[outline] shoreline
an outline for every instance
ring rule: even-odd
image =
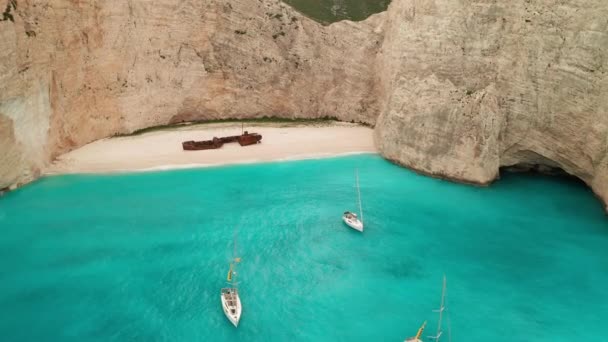
[[[146,172],[272,162],[319,159],[358,154],[377,154],[373,140],[373,129],[361,125],[341,122],[313,123],[248,123],[244,130],[261,134],[263,138],[260,144],[242,147],[237,144],[226,144],[220,149],[196,151],[184,151],[180,142],[190,140],[207,140],[217,136],[241,134],[241,122],[229,123],[197,124],[169,128],[136,135],[105,138],[83,146],[60,156],[42,171],[42,176],[49,176],[67,174],[102,174]]]
[[[155,172],[177,170],[197,169],[244,165],[253,164],[278,163],[284,162],[310,160],[325,159],[337,157],[344,157],[349,156],[370,154],[371,155],[380,155],[376,152],[364,151],[355,151],[353,152],[349,152],[332,154],[326,153],[310,155],[300,155],[286,158],[266,160],[256,159],[238,161],[234,162],[203,164],[173,164],[161,165],[148,168],[136,169],[119,169],[108,171],[97,172],[93,171],[89,172],[60,172],[56,173],[51,170],[46,171],[40,177],[68,175],[106,175],[117,174],[138,173]]]

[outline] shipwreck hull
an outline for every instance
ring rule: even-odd
[[[259,134],[255,133],[247,134],[247,133],[240,136],[238,136],[237,141],[241,146],[246,146],[256,144],[260,142],[262,138],[263,137]]]
[[[262,135],[255,133],[249,133],[245,130],[244,134],[236,136],[221,137],[219,138],[215,137],[211,140],[201,141],[188,141],[182,142],[183,150],[190,151],[197,150],[201,150],[218,149],[222,147],[224,143],[238,142],[240,146],[246,146],[253,145],[259,143],[262,139]]]
[[[201,150],[216,149],[220,148],[224,144],[217,138],[212,139],[214,140],[202,141],[188,141],[182,142],[183,151],[184,150]]]

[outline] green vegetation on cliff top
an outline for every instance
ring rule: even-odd
[[[301,118],[291,119],[275,117],[264,117],[260,118],[240,119],[224,119],[202,120],[183,123],[176,123],[163,125],[153,126],[137,130],[130,133],[122,133],[114,134],[113,137],[120,137],[141,135],[141,134],[158,131],[168,130],[180,127],[203,125],[221,123],[240,123],[252,125],[261,124],[274,124],[297,125],[305,124],[316,125],[324,125],[336,122],[339,119],[332,117],[310,118]]]
[[[282,0],[305,15],[313,19],[327,24],[343,20],[349,20],[358,21],[363,20],[373,14],[381,12],[386,10],[391,0]]]

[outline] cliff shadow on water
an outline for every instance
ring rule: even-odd
[[[608,208],[607,204],[602,197],[595,193],[591,187],[583,180],[576,176],[571,174],[559,167],[536,164],[521,163],[514,165],[501,167],[499,171],[499,176],[496,181],[499,182],[504,181],[508,181],[518,176],[526,178],[538,178],[547,181],[558,182],[574,189],[584,189],[597,198],[599,202],[604,208]]]

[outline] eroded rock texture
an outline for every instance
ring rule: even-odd
[[[608,171],[607,164],[608,132],[608,2],[600,0],[567,1],[545,0],[512,2],[429,0],[400,0],[391,4],[386,21],[385,37],[379,64],[384,66],[382,77],[385,100],[376,129],[376,143],[386,157],[429,174],[476,183],[486,183],[496,179],[500,166],[519,164],[537,164],[559,167],[585,181],[604,199],[608,196]]]

